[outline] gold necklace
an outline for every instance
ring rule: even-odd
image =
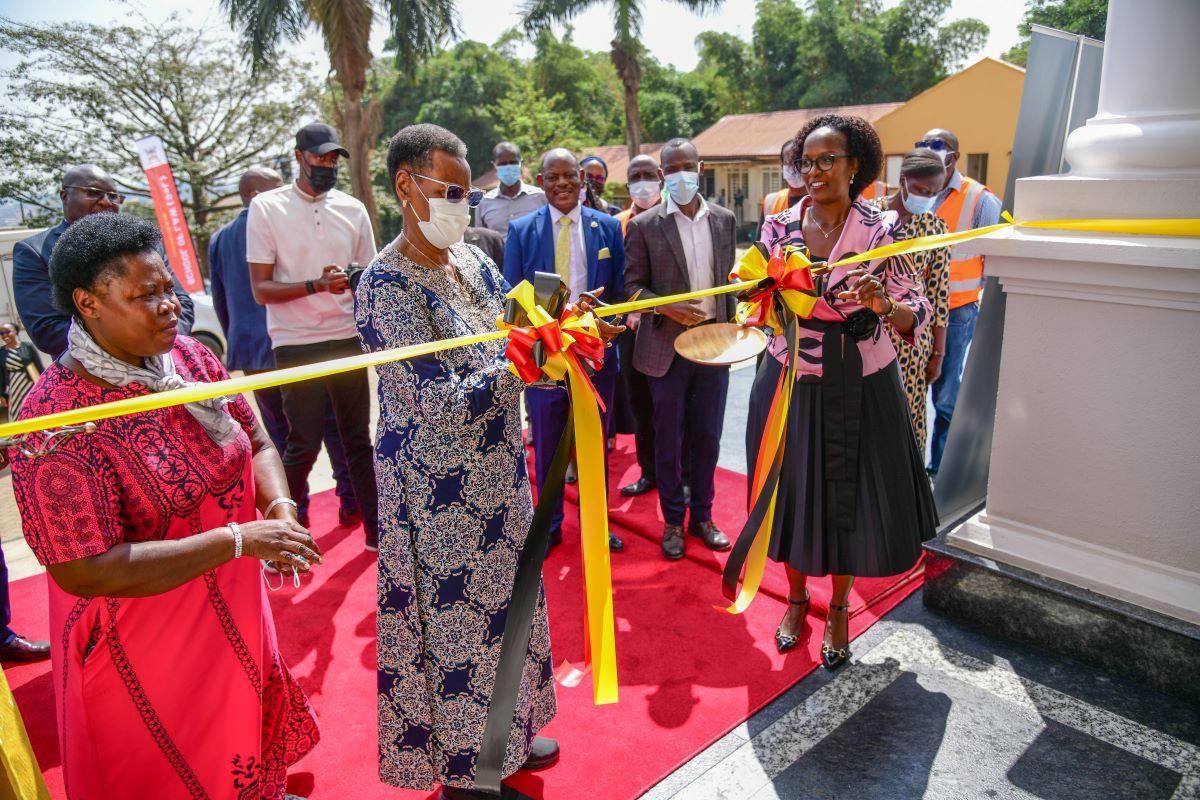
[[[439,271],[447,275],[454,283],[462,285],[454,260],[453,254],[448,252],[448,262],[443,264],[433,259],[425,253],[402,233],[400,238],[416,253],[426,260],[426,266]]]

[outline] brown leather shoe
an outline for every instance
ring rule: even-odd
[[[534,736],[529,755],[521,768],[525,770],[535,771],[549,768],[559,761],[560,749],[556,740],[541,736]]]
[[[685,553],[685,545],[682,526],[676,525],[665,525],[664,530],[661,548],[664,556],[669,560],[677,560],[682,559]]]
[[[716,551],[727,551],[732,547],[729,538],[710,520],[698,522],[693,521],[689,523],[688,531],[691,535],[699,537],[709,549]]]
[[[14,635],[8,642],[0,646],[0,662],[34,662],[50,658],[50,641],[32,641],[18,635]]]

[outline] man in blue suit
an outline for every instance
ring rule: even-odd
[[[572,302],[583,292],[604,289],[603,300],[617,303],[624,295],[624,245],[620,223],[615,218],[582,205],[579,200],[583,177],[578,161],[569,150],[558,148],[544,154],[537,182],[546,193],[548,205],[510,222],[505,245],[504,276],[514,286],[523,280],[533,282],[535,272],[556,272],[569,288]],[[525,392],[533,436],[536,476],[539,494],[567,419],[569,403],[565,389],[532,387]],[[611,424],[611,412],[618,373],[616,349],[607,349],[604,367],[591,378],[606,406],[601,420],[607,437]],[[561,542],[562,504],[560,500],[551,524],[551,546]],[[625,545],[610,531],[609,542],[611,551],[622,551]]]

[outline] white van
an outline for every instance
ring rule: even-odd
[[[13,250],[16,243],[45,229],[17,228],[0,228],[0,270],[3,274],[3,282],[0,288],[0,323],[20,323],[13,287]],[[226,350],[226,340],[213,306],[212,298],[206,293],[192,293],[191,297],[195,311],[195,319],[191,335],[201,342],[223,361]],[[21,339],[29,341],[28,336],[22,327]],[[44,361],[48,364],[53,359],[45,353]]]

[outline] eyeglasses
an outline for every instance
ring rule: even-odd
[[[818,167],[821,171],[828,171],[834,166],[836,159],[853,157],[848,154],[824,154],[815,159],[801,158],[793,163],[799,170],[803,174],[811,172],[814,166]]]
[[[914,146],[917,148],[925,148],[934,150],[935,152],[952,151],[952,149],[948,144],[941,140],[937,139],[932,139],[930,140],[923,140],[916,142]]]
[[[111,202],[117,205],[123,204],[128,197],[115,191],[109,191],[94,187],[70,186],[63,185],[63,189],[72,189],[83,192],[87,198],[95,202],[103,198],[107,198]]]
[[[468,188],[407,170],[411,176],[427,180],[446,186],[444,198],[451,203],[460,203],[465,199],[471,208],[478,206],[482,199],[484,194],[483,190],[474,188]]]

